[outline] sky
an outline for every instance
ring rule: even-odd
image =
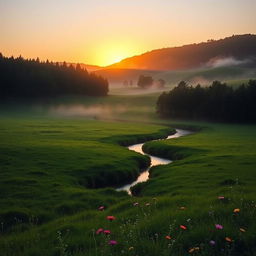
[[[256,34],[256,0],[0,0],[0,51],[6,56],[17,56],[21,55],[26,58],[34,58],[38,57],[43,60],[77,62],[105,66],[119,61],[124,58],[140,54],[155,49],[177,46],[205,41],[209,39],[218,39],[238,34]]]

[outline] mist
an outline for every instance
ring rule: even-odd
[[[87,106],[80,104],[76,104],[68,105],[60,104],[62,105],[51,106],[47,112],[51,115],[57,116],[72,117],[84,117],[94,119],[103,119],[101,118],[111,119],[115,116],[119,114],[123,113],[127,111],[127,108],[121,105],[117,105],[113,106],[107,105],[101,106],[103,105],[97,105]]]
[[[217,57],[210,59],[208,63],[205,65],[208,67],[215,68],[220,67],[235,66],[247,64],[251,62],[251,60],[249,59],[240,60],[236,59],[233,57],[225,57],[227,58],[220,57]]]

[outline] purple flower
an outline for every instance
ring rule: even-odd
[[[216,229],[222,230],[223,228],[223,226],[219,224],[215,224]]]
[[[209,244],[213,246],[217,243],[213,240],[210,240]]]
[[[115,240],[111,240],[107,243],[110,245],[117,245],[119,243]]]

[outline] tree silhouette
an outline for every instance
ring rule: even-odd
[[[150,76],[148,76],[140,75],[138,80],[137,85],[142,88],[147,88],[151,86],[152,86],[153,82],[153,78]]]
[[[243,84],[235,90],[231,87],[218,81],[214,81],[209,87],[203,87],[199,84],[195,87],[189,86],[186,82],[182,81],[172,90],[167,93],[165,92],[160,95],[157,101],[157,111],[160,116],[164,117],[207,120],[215,121],[234,122],[256,122],[256,80],[250,80],[247,85]]]
[[[108,81],[100,76],[93,74],[94,73],[89,74],[86,69],[82,69],[79,63],[75,69],[72,65],[68,66],[64,61],[63,65],[51,63],[47,60],[46,62],[40,62],[39,58],[36,59],[26,60],[20,56],[16,59],[12,57],[8,58],[4,57],[1,53],[0,58],[0,99],[21,98],[27,98],[50,97],[61,95],[75,94],[97,96],[105,96],[108,92]]]

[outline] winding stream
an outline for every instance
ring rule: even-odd
[[[168,164],[172,162],[172,160],[161,158],[150,155],[143,152],[142,148],[144,144],[145,143],[139,143],[141,144],[136,144],[128,146],[128,149],[150,157],[151,163],[149,167],[139,175],[137,179],[133,182],[129,184],[127,184],[121,187],[116,189],[118,191],[127,191],[127,192],[130,196],[131,194],[130,188],[135,185],[139,183],[147,181],[149,178],[149,171],[151,167],[159,165],[164,165]],[[165,139],[163,140],[177,138],[183,136],[185,136],[193,133],[190,131],[180,129],[176,129],[176,133],[172,135],[169,136]],[[151,140],[154,141],[158,141],[156,140]]]

